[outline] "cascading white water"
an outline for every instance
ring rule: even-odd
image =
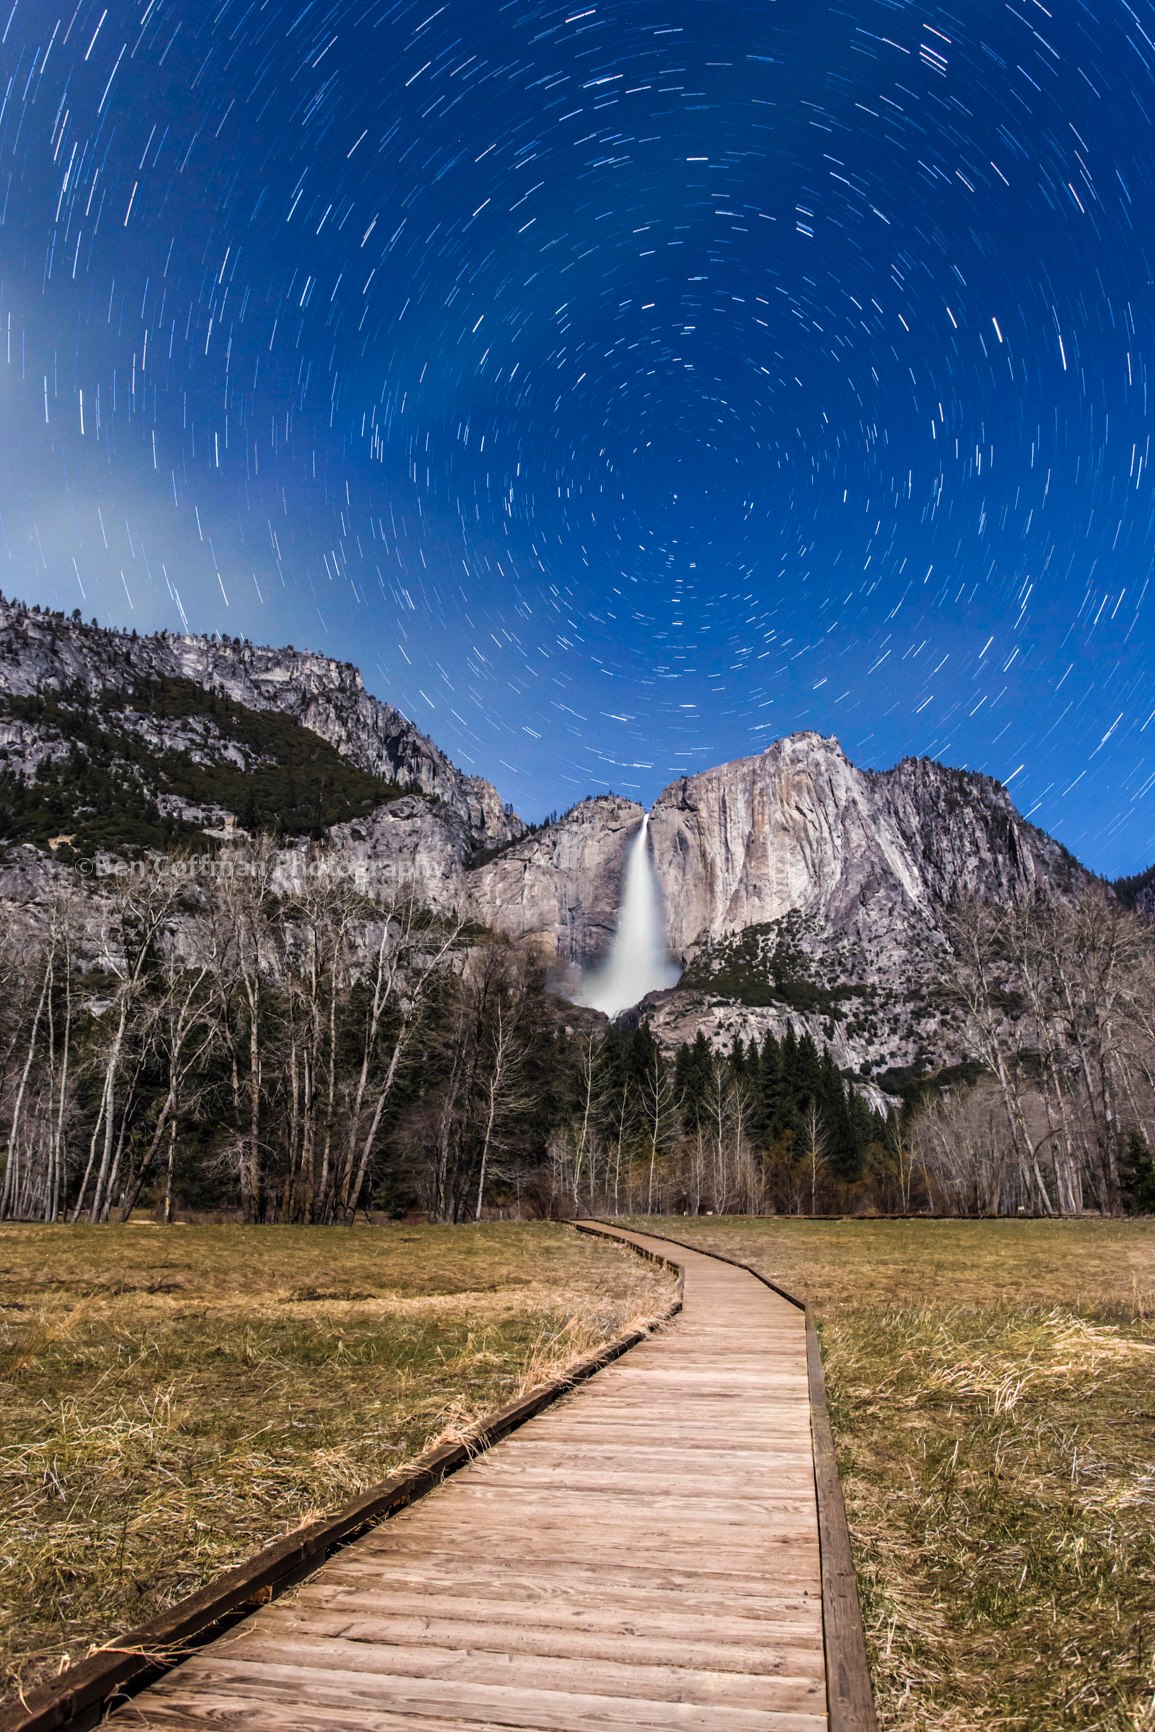
[[[670,960],[665,943],[659,891],[649,851],[647,813],[629,852],[615,936],[606,961],[584,979],[574,996],[577,1001],[611,1016],[639,1002],[647,993],[675,985],[680,971]]]

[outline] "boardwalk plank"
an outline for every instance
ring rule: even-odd
[[[811,1650],[812,1609],[805,1597],[773,1604],[767,1598],[731,1599],[721,1608],[714,1597],[683,1593],[674,1598],[656,1588],[630,1588],[615,1579],[612,1605],[603,1605],[581,1592],[558,1594],[549,1578],[521,1579],[491,1576],[464,1584],[452,1577],[390,1569],[387,1582],[311,1583],[302,1588],[293,1601],[275,1609],[289,1617],[302,1607],[349,1620],[385,1616],[423,1626],[459,1617],[476,1621],[481,1613],[495,1630],[506,1629],[503,1639],[512,1639],[511,1631],[558,1632],[610,1631],[662,1639],[708,1639],[713,1645],[744,1646],[763,1644]]]
[[[391,1694],[388,1706],[369,1699],[349,1700],[339,1685],[331,1690],[322,1679],[303,1702],[298,1689],[266,1679],[256,1683],[241,1682],[209,1694],[172,1694],[157,1702],[158,1716],[142,1713],[150,1697],[142,1697],[133,1706],[135,1727],[173,1728],[174,1722],[159,1717],[170,1703],[180,1716],[175,1724],[184,1732],[213,1727],[218,1732],[393,1732],[433,1731],[553,1732],[667,1732],[684,1727],[685,1732],[826,1732],[826,1713],[713,1707],[693,1702],[650,1702],[640,1698],[605,1698],[590,1694],[504,1690],[499,1686],[455,1687],[435,1681],[409,1680]]]
[[[823,1676],[821,1657],[814,1654],[809,1643],[770,1637],[763,1622],[738,1634],[727,1620],[704,1621],[678,1620],[678,1629],[670,1629],[660,1612],[643,1626],[620,1615],[597,1628],[559,1627],[544,1620],[527,1622],[525,1604],[518,1605],[514,1621],[496,1616],[493,1604],[481,1600],[433,1606],[423,1615],[410,1604],[358,1605],[354,1611],[309,1603],[306,1613],[287,1607],[280,1617],[265,1620],[266,1631],[275,1632],[281,1640],[294,1641],[299,1634],[393,1647],[422,1647],[535,1655],[555,1659],[622,1660],[634,1645],[640,1645],[648,1664],[723,1672],[742,1672],[754,1677],[786,1675],[817,1680]]]
[[[386,1575],[378,1558],[359,1557],[336,1560],[324,1571],[323,1582],[358,1592],[388,1582],[404,1583],[416,1595],[426,1582],[431,1595],[444,1583],[452,1590],[466,1589],[555,1601],[561,1605],[598,1606],[604,1599],[605,1570],[599,1559],[543,1561],[529,1567],[506,1560],[491,1568],[478,1561],[463,1569],[460,1553],[451,1549],[410,1558],[390,1558]],[[662,1569],[631,1565],[627,1559],[613,1570],[613,1604],[632,1605],[657,1593],[672,1610],[705,1605],[726,1616],[786,1616],[796,1608],[812,1629],[817,1586],[797,1587],[761,1572],[757,1578],[714,1571]]]
[[[298,1630],[289,1635],[252,1633],[203,1668],[202,1677],[210,1687],[214,1677],[237,1678],[241,1667],[248,1676],[299,1677],[306,1688],[314,1673],[322,1672],[331,1685],[342,1679],[358,1690],[373,1687],[366,1681],[377,1677],[391,1689],[400,1681],[432,1677],[459,1685],[480,1685],[680,1702],[690,1693],[695,1701],[757,1709],[811,1710],[825,1683],[814,1675],[802,1677],[784,1671],[755,1673],[652,1662],[642,1643],[626,1644],[623,1656],[593,1659],[422,1642],[414,1645],[360,1641],[339,1636],[317,1637]]]

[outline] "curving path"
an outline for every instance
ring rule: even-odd
[[[402,1732],[530,1728],[543,1732],[691,1728],[698,1732],[825,1732],[827,1725],[820,1562],[803,1315],[749,1274],[697,1252],[615,1229],[615,1234],[685,1265],[684,1309],[677,1319],[412,1505],[337,1555],[291,1597],[266,1607],[176,1668],[112,1717],[116,1725],[195,1732]]]

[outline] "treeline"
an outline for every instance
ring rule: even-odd
[[[847,1199],[886,1138],[886,1127],[807,1036],[714,1054],[703,1038],[667,1057],[648,1031],[566,1026],[579,1013],[548,994],[543,968],[531,953],[458,920],[435,917],[406,891],[375,892],[323,847],[286,852],[269,838],[241,839],[212,857],[178,852],[87,884],[61,871],[47,899],[28,904],[0,935],[0,1132],[4,1140],[0,1218],[103,1221],[149,1206],[165,1219],[181,1209],[237,1211],[246,1221],[346,1222],[368,1207],[458,1222],[497,1207],[521,1212],[812,1208]]]
[[[1081,1212],[1155,1211],[1155,1168],[1150,1137],[1155,1121],[1155,923],[1130,909],[1104,887],[1092,885],[1075,898],[1060,900],[1038,896],[998,907],[976,902],[955,909],[951,925],[953,960],[944,965],[942,991],[961,1015],[963,1036],[980,1077],[973,1084],[926,1097],[909,1117],[908,1163],[915,1177],[915,1195],[950,1213],[1072,1215]]]
[[[552,1187],[575,1210],[612,1213],[793,1212],[850,1207],[870,1174],[882,1175],[889,1163],[887,1122],[869,1106],[808,1034],[798,1038],[791,1026],[781,1041],[768,1033],[761,1046],[735,1039],[727,1051],[714,1050],[702,1034],[667,1059],[644,1024],[629,1032],[612,1025],[605,1033],[590,1033],[568,1057],[569,1109],[550,1140]]]
[[[0,935],[3,1151],[0,1218],[103,1221],[147,1203],[169,1218],[177,1207],[236,1209],[246,1221],[330,1222],[353,1219],[360,1208],[420,1206],[436,1219],[460,1219],[485,1204],[501,1158],[526,1164],[540,1135],[537,1116],[551,1074],[555,1030],[537,1011],[542,980],[532,959],[453,920],[437,920],[409,894],[367,892],[326,849],[282,852],[266,837],[241,841],[212,858],[175,853],[86,888],[62,874],[50,898]]]
[[[234,1212],[248,1222],[345,1222],[367,1209],[458,1222],[489,1213],[846,1211],[1063,1214],[1155,1207],[1155,1170],[1147,1134],[1155,1105],[1155,928],[1096,891],[1079,903],[960,910],[940,989],[961,1015],[971,1080],[944,1088],[925,1078],[900,1109],[878,1112],[810,1036],[794,1031],[717,1051],[703,1038],[666,1055],[646,1025],[608,1027],[552,995],[535,955],[465,922],[432,914],[410,893],[359,881],[342,856],[318,844],[292,851],[261,837],[237,839],[212,856],[175,853],[90,883],[61,870],[43,897],[14,908],[0,936],[0,1219],[103,1221],[146,1207],[166,1219],[182,1210]]]

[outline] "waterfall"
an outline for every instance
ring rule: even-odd
[[[665,943],[660,896],[649,849],[649,817],[647,813],[628,855],[615,937],[605,962],[585,977],[574,996],[577,1001],[612,1016],[638,1002],[648,993],[675,985],[680,970],[670,960]]]

